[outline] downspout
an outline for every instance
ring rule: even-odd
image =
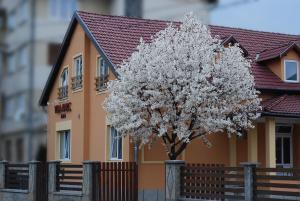
[[[140,143],[136,142],[134,144],[134,163],[135,161],[138,165],[138,161],[139,157],[138,153],[139,149],[138,151],[139,148],[139,145],[138,144]]]
[[[34,67],[35,49],[34,45],[35,39],[35,25],[36,9],[35,11],[36,5],[36,0],[31,0],[31,11],[30,38],[30,50],[29,79],[29,91],[28,96],[29,94],[28,101],[28,128],[29,132],[28,143],[28,159],[29,161],[33,160],[33,155],[32,151],[33,151],[32,147],[33,129],[33,112],[34,92]]]

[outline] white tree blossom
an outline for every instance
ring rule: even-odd
[[[207,135],[214,133],[226,133],[230,136],[234,134],[241,135],[241,131],[252,127],[252,121],[259,117],[260,103],[257,91],[254,87],[254,79],[250,69],[250,61],[243,57],[243,53],[237,44],[224,47],[218,38],[212,36],[208,28],[202,24],[191,15],[187,15],[180,25],[169,24],[167,28],[157,33],[152,39],[150,43],[145,43],[142,39],[135,52],[117,68],[119,79],[110,81],[108,85],[109,95],[105,101],[104,106],[108,114],[108,123],[113,126],[124,136],[128,135],[139,141],[142,145],[151,142],[159,137],[163,139],[169,158],[174,159],[185,149],[191,140],[199,138],[208,144]]]

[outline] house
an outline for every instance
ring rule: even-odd
[[[135,160],[134,144],[127,138],[113,138],[118,135],[117,131],[106,122],[106,114],[102,105],[107,94],[106,87],[106,82],[111,79],[116,79],[116,67],[134,51],[141,36],[148,42],[152,35],[166,27],[167,22],[163,21],[138,19],[123,17],[101,15],[84,12],[76,12],[70,24],[57,60],[50,74],[40,100],[40,105],[46,107],[48,111],[48,160],[61,160],[66,163],[79,163],[85,160],[108,161],[131,161]],[[193,141],[179,158],[191,163],[201,163],[220,164],[236,166],[241,162],[259,162],[261,166],[272,167],[278,166],[287,167],[300,167],[300,138],[298,134],[300,130],[300,94],[299,73],[300,51],[300,36],[256,31],[216,26],[210,26],[211,34],[218,35],[222,39],[225,46],[231,43],[238,43],[243,50],[246,57],[252,60],[252,70],[255,80],[255,86],[261,93],[263,110],[262,115],[255,123],[255,128],[250,130],[242,137],[233,137],[229,139],[226,135],[213,134],[208,137],[213,142],[213,147],[209,148],[200,141]],[[158,142],[149,150],[147,146],[138,151],[139,175],[139,188],[149,192],[161,193],[164,186],[164,162],[167,158],[162,145]]]

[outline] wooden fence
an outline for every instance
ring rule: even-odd
[[[300,199],[300,169],[292,168],[255,168],[254,179],[254,196],[255,200],[259,201],[278,200],[291,200]]]
[[[300,168],[261,168],[253,166],[237,167],[225,167],[221,165],[188,164],[182,166],[180,170],[180,200],[238,200],[271,201],[287,201],[300,200]]]
[[[138,201],[138,168],[136,162],[101,162],[98,167],[98,178],[99,190],[95,189],[98,195],[96,200],[105,201]]]
[[[10,189],[27,190],[28,188],[29,182],[29,165],[27,164],[6,164],[5,171],[5,187],[6,189]]]
[[[223,200],[228,199],[233,200],[244,200],[244,182],[243,167],[224,167],[223,165],[213,164],[188,164],[181,167],[181,185],[180,193],[182,198],[189,199],[216,200]]]
[[[83,166],[80,164],[58,164],[56,175],[56,190],[59,191],[82,191],[83,170]]]

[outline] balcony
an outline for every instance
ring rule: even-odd
[[[104,77],[97,77],[95,78],[96,82],[95,84],[96,86],[96,90],[98,91],[102,91],[106,89],[107,88],[108,76]]]
[[[58,97],[60,100],[68,98],[68,86],[63,86],[59,88],[58,91]]]
[[[72,88],[73,90],[77,90],[82,88],[82,75],[78,75],[80,76],[76,76],[71,78],[72,82]]]

